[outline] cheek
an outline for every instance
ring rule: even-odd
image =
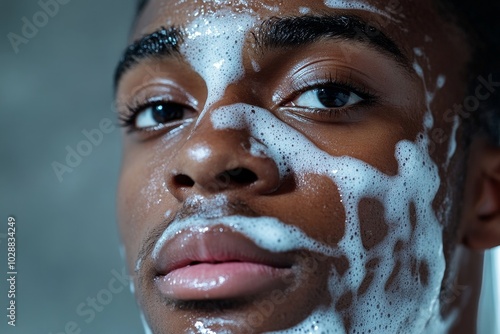
[[[269,155],[282,167],[281,172],[286,177],[288,169],[300,177],[297,184],[301,185],[300,175],[317,175],[330,179],[329,185],[338,187],[339,196],[325,200],[325,205],[335,207],[339,197],[344,209],[345,217],[345,228],[339,241],[329,245],[334,246],[329,252],[337,258],[346,258],[350,267],[343,273],[333,271],[329,279],[329,291],[333,302],[343,306],[350,305],[342,315],[357,329],[365,331],[384,328],[391,332],[398,332],[403,324],[418,316],[424,318],[429,315],[420,315],[420,308],[439,307],[438,293],[444,271],[444,260],[442,252],[442,231],[432,206],[440,181],[437,167],[431,159],[428,152],[429,139],[426,132],[419,135],[415,142],[402,140],[395,144],[395,150],[384,148],[381,160],[396,161],[395,175],[385,174],[369,163],[350,156],[333,156],[320,149],[301,134],[273,117],[268,111],[244,105],[236,105],[213,111],[212,120],[216,129],[236,128],[246,125],[251,135],[267,146]],[[415,325],[414,332],[422,332],[424,321]],[[327,220],[323,232],[333,227],[332,220]],[[229,119],[227,115],[238,115],[241,119],[233,116]],[[355,297],[350,299],[346,292]],[[314,198],[322,198],[316,194]]]
[[[389,232],[389,227],[385,220],[385,209],[383,204],[378,199],[364,198],[359,201],[358,209],[360,225],[361,239],[363,247],[368,251],[381,244],[387,236]]]
[[[144,221],[144,210],[140,210],[144,207],[144,200],[135,196],[138,187],[136,178],[131,177],[135,174],[129,172],[128,168],[122,168],[118,192],[118,201],[117,205],[118,211],[118,222],[121,238],[126,250],[127,262],[130,271],[134,269],[133,254],[137,254],[140,244],[140,237],[144,228],[141,223]]]
[[[320,149],[329,155],[337,157],[348,156],[367,163],[371,166],[385,174],[390,175],[396,175],[398,172],[398,163],[394,155],[396,144],[402,140],[408,140],[413,141],[421,129],[417,122],[399,119],[378,118],[372,117],[362,122],[351,125],[334,126],[331,124],[315,124],[312,126],[309,124],[292,123],[291,125],[302,133]],[[401,114],[409,111],[401,110]]]
[[[186,131],[174,136],[171,134],[160,134],[161,138],[150,138],[144,141],[136,142],[129,138],[126,143],[120,179],[119,196],[119,210],[127,215],[126,218],[133,216],[137,218],[154,217],[156,223],[162,220],[172,204],[173,198],[168,190],[167,184],[167,180],[169,176],[169,165],[171,158],[179,148],[186,135]]]
[[[299,227],[302,230],[310,237],[321,242],[326,245],[335,245],[342,239],[345,233],[345,225],[346,215],[340,194],[335,184],[328,178],[322,175],[301,175],[297,177],[297,182],[284,182],[287,186],[280,188],[280,194],[272,198],[264,198],[258,199],[250,204],[259,208],[261,214],[265,216],[276,216],[291,225]]]
[[[159,205],[166,201],[166,188],[164,187],[165,169],[164,164],[159,163],[155,158],[133,150],[129,150],[124,156],[119,183],[117,204],[118,210],[118,222],[122,239],[126,249],[129,263],[136,260],[134,257],[138,252],[142,240],[148,230],[156,225],[164,219],[166,210],[164,205]],[[145,153],[151,149],[144,149]],[[131,269],[135,264],[133,262]]]

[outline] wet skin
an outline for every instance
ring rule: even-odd
[[[268,110],[277,118],[302,134],[323,151],[334,157],[349,156],[364,162],[387,175],[398,175],[395,146],[402,140],[415,141],[424,128],[427,91],[437,92],[430,108],[434,117],[434,129],[442,129],[449,139],[453,124],[443,118],[444,112],[464,96],[464,72],[467,56],[463,36],[441,18],[431,2],[423,1],[398,4],[392,12],[384,10],[385,2],[367,1],[372,6],[380,9],[380,13],[365,10],[328,8],[322,1],[287,1],[283,4],[267,1],[228,5],[197,1],[151,1],[137,22],[131,42],[164,27],[187,27],[196,18],[214,18],[219,13],[248,13],[256,19],[249,32],[235,32],[234,37],[244,41],[242,60],[244,75],[231,82],[215,100],[210,101],[208,84],[183,55],[143,58],[121,74],[117,87],[117,104],[121,118],[128,118],[133,131],[124,134],[124,152],[118,202],[119,224],[127,256],[127,262],[132,271],[140,258],[134,278],[137,299],[154,333],[181,333],[195,329],[196,318],[222,318],[227,321],[222,327],[239,333],[250,314],[277,289],[283,292],[283,302],[277,303],[271,315],[252,328],[256,332],[278,331],[293,327],[322,305],[342,314],[344,326],[349,330],[354,309],[350,309],[349,295],[334,301],[326,292],[327,277],[332,267],[340,274],[350,267],[344,258],[327,258],[307,250],[288,253],[294,274],[272,288],[263,288],[256,293],[196,300],[168,297],[160,294],[154,280],[158,274],[151,253],[154,242],[175,217],[199,215],[214,217],[235,215],[275,217],[287,224],[297,227],[310,237],[332,247],[341,241],[345,234],[346,213],[339,190],[327,177],[311,173],[290,173],[285,176],[279,174],[277,163],[272,157],[251,155],[248,150],[252,140],[248,129],[216,130],[209,116],[218,108],[241,102]],[[377,28],[392,41],[400,52],[399,56],[365,41],[324,37],[316,41],[292,47],[257,47],[261,23],[272,17],[303,16],[299,7],[308,7],[310,16],[353,15]],[[433,203],[441,224],[458,219],[460,212],[454,207],[447,215],[438,215],[446,200],[459,198],[451,182],[462,169],[463,152],[459,149],[452,159],[452,168],[447,168],[449,140],[433,140],[429,152],[439,171],[441,185]],[[384,241],[390,233],[384,221],[383,203],[367,197],[359,203],[363,245],[367,251]],[[164,125],[141,130],[136,127],[150,124],[132,113],[127,106],[132,106],[145,115],[152,99],[184,106],[176,109],[176,118]],[[453,251],[463,236],[456,234],[452,236],[428,236],[444,239],[446,249]],[[317,108],[318,89],[325,88],[321,101],[334,104]],[[473,317],[456,326],[462,330],[472,328]],[[446,77],[446,84],[439,90],[436,83],[440,75]],[[416,62],[423,68],[423,81],[412,65]],[[222,325],[212,325],[211,329],[220,331]],[[423,55],[416,54],[415,48],[421,48]],[[208,52],[209,44],[199,52]],[[427,276],[421,272],[414,275]]]

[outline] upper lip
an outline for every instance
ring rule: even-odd
[[[153,260],[156,271],[158,275],[165,275],[177,269],[200,263],[244,262],[266,265],[277,268],[290,268],[293,264],[293,257],[288,253],[274,253],[263,249],[241,234],[232,230],[228,227],[221,224],[194,231],[190,230],[184,230],[176,233],[174,237],[164,243],[157,255]]]

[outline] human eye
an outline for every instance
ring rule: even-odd
[[[191,122],[197,114],[193,106],[162,97],[161,97],[147,100],[144,102],[136,102],[126,107],[125,115],[121,117],[122,125],[130,132],[139,131],[153,132],[163,130],[170,130]]]
[[[354,105],[363,101],[364,99],[350,89],[337,86],[326,86],[322,87],[313,88],[302,93],[295,99],[291,102],[293,106],[297,107],[317,109],[345,108]]]
[[[135,128],[139,129],[156,128],[161,125],[166,125],[170,123],[185,119],[185,118],[190,112],[189,108],[179,103],[160,101],[155,101],[139,107],[136,111],[132,111],[136,114],[134,124]]]
[[[345,78],[339,76],[335,77],[328,75],[326,77],[320,78],[304,78],[298,84],[292,83],[290,88],[290,92],[286,97],[282,98],[283,103],[281,105],[284,109],[297,116],[314,121],[335,123],[339,122],[359,120],[365,109],[377,103],[378,99],[377,95],[363,85],[358,83],[348,76]]]

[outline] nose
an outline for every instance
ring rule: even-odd
[[[197,127],[178,152],[171,162],[166,182],[169,191],[181,202],[191,195],[206,195],[231,192],[246,195],[262,195],[274,192],[280,186],[280,177],[278,167],[274,160],[265,153],[265,146],[254,139],[244,129],[238,130],[214,130],[210,123]]]

